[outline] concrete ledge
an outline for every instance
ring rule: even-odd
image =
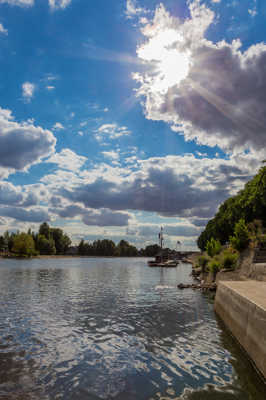
[[[252,281],[220,281],[218,287],[215,300],[215,310],[229,329],[246,351],[266,380],[266,282]]]

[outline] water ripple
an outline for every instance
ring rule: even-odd
[[[217,322],[210,301],[200,293],[192,290],[178,291],[176,287],[179,282],[191,282],[189,267],[184,265],[172,270],[149,269],[145,264],[145,260],[135,259],[70,259],[66,260],[34,260],[30,261],[0,260],[0,399],[114,399],[118,400],[149,399],[189,399],[264,400],[264,387],[237,346]],[[247,371],[249,386],[245,384]]]

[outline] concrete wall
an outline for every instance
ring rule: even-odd
[[[229,329],[246,351],[266,380],[266,282],[249,281],[237,282],[230,282],[220,281],[218,287],[215,300],[215,310]]]

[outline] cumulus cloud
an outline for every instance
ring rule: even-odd
[[[115,178],[111,175],[95,175],[94,179],[79,181],[70,188],[64,188],[58,189],[58,194],[75,203],[82,203],[85,207],[98,208],[107,208],[118,211],[127,210],[134,210],[154,212],[164,216],[176,216],[190,218],[208,218],[213,216],[219,204],[230,195],[237,192],[250,177],[260,163],[248,155],[238,156],[229,160],[202,158],[198,159],[191,155],[184,156],[168,156],[164,158],[158,157],[140,161],[138,170],[125,173]]]
[[[95,136],[98,141],[101,141],[105,138],[116,139],[122,136],[131,134],[131,131],[125,126],[119,126],[115,123],[111,123],[113,124],[104,124],[99,127]]]
[[[69,149],[63,149],[60,153],[56,153],[51,156],[48,160],[45,161],[48,163],[52,163],[56,164],[60,167],[59,168],[68,170],[72,171],[76,171],[80,169],[84,164],[87,160],[87,158],[83,156],[77,155],[76,153]]]
[[[8,34],[8,30],[4,28],[3,24],[1,22],[0,25],[0,34],[4,34],[7,35]]]
[[[71,2],[71,0],[49,0],[49,5],[52,10],[61,9],[63,9],[67,7]]]
[[[54,212],[63,218],[73,218],[77,216],[81,216],[84,224],[91,226],[101,226],[99,227],[108,226],[127,226],[128,222],[131,217],[129,213],[125,212],[118,212],[107,209],[92,210],[72,204],[62,208],[55,208]]]
[[[30,122],[23,122],[21,123],[15,122],[11,111],[0,107],[0,167],[21,170],[35,163],[39,162],[43,157],[48,156],[54,152],[56,140],[51,131],[35,126]]]
[[[28,82],[24,82],[22,85],[22,95],[25,100],[29,102],[32,98],[34,94],[35,89],[35,85],[32,83]]]
[[[23,196],[20,190],[10,183],[8,182],[0,182],[0,204],[3,204],[16,205],[22,202],[23,200]]]
[[[127,226],[130,218],[129,214],[125,212],[116,212],[106,209],[101,209],[94,213],[89,214],[89,213],[83,216],[83,220],[84,224],[88,225],[103,226]]]
[[[48,212],[44,209],[39,208],[35,209],[28,209],[16,207],[8,206],[0,206],[0,215],[4,217],[7,217],[15,219],[19,221],[32,222],[40,223],[44,221],[50,221],[50,216]]]
[[[186,140],[195,140],[199,143],[211,146],[217,145],[229,152],[250,149],[259,150],[266,145],[265,129],[266,125],[266,71],[264,67],[266,60],[266,46],[263,42],[252,46],[243,51],[241,41],[236,40],[231,43],[224,41],[215,43],[205,38],[206,31],[214,21],[215,17],[214,13],[196,0],[190,4],[190,11],[191,17],[183,22],[169,14],[161,4],[156,10],[154,18],[141,29],[146,41],[137,50],[138,57],[151,68],[146,68],[145,72],[134,74],[134,78],[139,82],[138,95],[143,97],[146,117],[153,120],[161,120],[171,124],[174,131],[184,135]]]
[[[49,196],[45,192],[45,197],[42,193],[43,189],[42,185],[38,184],[36,185],[14,186],[12,183],[4,181],[0,182],[0,204],[8,206],[24,207],[25,208],[35,206],[39,204],[43,197],[47,200]]]

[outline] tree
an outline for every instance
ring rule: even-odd
[[[212,237],[207,243],[206,248],[207,254],[211,257],[213,257],[221,251],[221,243],[217,240],[216,240]]]
[[[19,256],[25,256],[29,257],[35,254],[35,245],[32,236],[25,233],[20,233],[15,236],[13,246],[11,251]]]
[[[47,239],[49,239],[50,235],[50,228],[47,222],[45,222],[41,224],[39,228],[39,234],[44,236]]]
[[[47,239],[44,235],[40,234],[37,237],[37,249],[40,253],[42,255],[54,255],[56,254],[56,250],[54,241],[51,237]]]
[[[220,207],[214,218],[209,221],[205,229],[198,238],[197,243],[200,249],[205,250],[207,243],[212,237],[218,240],[223,244],[229,241],[229,238],[234,235],[235,224],[241,219],[245,220],[246,224],[256,219],[262,220],[264,227],[266,224],[266,165],[259,170],[253,179],[246,183],[245,187],[236,195],[227,199]]]
[[[56,254],[65,254],[70,246],[71,245],[71,241],[69,237],[65,234],[64,233],[62,229],[56,228],[50,228],[50,235],[53,239],[55,244],[56,252]]]
[[[126,241],[125,240],[121,240],[118,245],[117,248],[117,255],[121,257],[133,257],[138,255],[138,251],[136,247],[131,245]]]
[[[154,257],[161,249],[159,245],[158,244],[154,244],[152,245],[147,245],[144,251],[144,255],[148,257]]]
[[[239,251],[243,250],[248,246],[249,242],[249,234],[247,226],[245,223],[244,219],[241,219],[236,223],[234,231],[234,236],[230,236],[230,242],[233,248]]]

